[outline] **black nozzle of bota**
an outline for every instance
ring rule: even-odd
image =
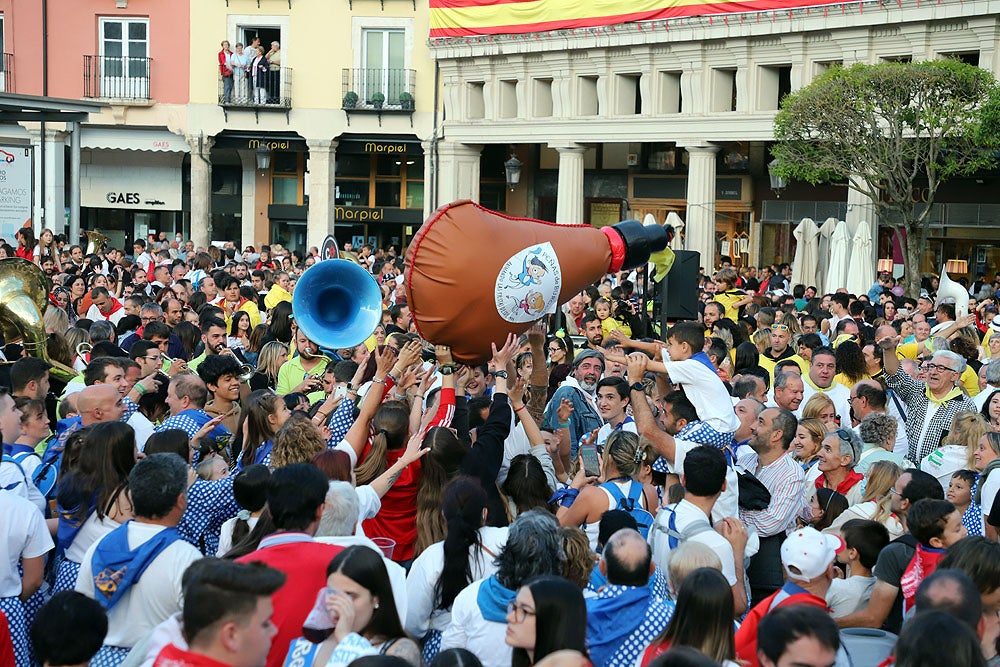
[[[625,246],[625,257],[622,268],[627,270],[647,263],[652,253],[658,252],[667,247],[669,241],[666,229],[659,225],[644,225],[636,220],[627,220],[611,226],[622,239]]]

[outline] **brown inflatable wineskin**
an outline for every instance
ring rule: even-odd
[[[536,320],[552,312],[587,285],[601,278],[605,273],[646,263],[651,251],[663,250],[667,242],[665,230],[631,221],[598,230],[588,225],[561,225],[530,219],[510,217],[488,210],[471,201],[462,201],[443,206],[422,226],[410,244],[406,257],[405,285],[409,307],[417,330],[422,338],[436,344],[450,345],[455,360],[468,364],[484,363],[491,358],[491,343],[500,344],[509,333],[522,334]]]

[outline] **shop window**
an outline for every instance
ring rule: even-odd
[[[498,144],[485,145],[480,155],[480,188],[479,203],[489,209],[499,211],[506,211],[506,199],[507,191],[504,161],[510,158],[506,145]]]
[[[736,76],[737,70],[733,68],[718,68],[711,71],[711,112],[731,112],[737,109],[737,95]]]
[[[370,157],[366,155],[353,155],[347,154],[336,156],[335,174],[338,179],[342,177],[358,177],[367,178],[370,170]]]
[[[791,91],[791,65],[767,65],[758,68],[757,96],[757,109],[762,110],[775,110],[779,108],[781,99]]]
[[[553,115],[552,78],[541,78],[532,80],[534,89],[532,115],[535,117],[549,117]]]
[[[641,113],[641,95],[640,86],[641,74],[615,74],[616,94],[616,115],[637,115]]]
[[[272,156],[272,189],[271,204],[301,205],[300,195],[301,191],[301,179],[300,174],[303,166],[302,161],[303,153],[275,152]]]
[[[681,71],[664,71],[659,73],[659,81],[660,85],[659,94],[659,107],[658,112],[664,114],[675,114],[680,113],[682,108]]]
[[[367,180],[363,181],[345,180],[337,180],[335,186],[335,202],[337,206],[356,206],[365,207],[369,206],[369,183]]]
[[[213,166],[211,174],[212,178],[212,191],[213,195],[240,195],[242,190],[242,166],[238,165],[233,165],[217,164]]]
[[[335,206],[407,208],[423,209],[423,156],[417,155],[408,156],[338,155],[335,188]]]
[[[583,116],[595,116],[599,115],[600,111],[598,91],[598,83],[599,77],[595,76],[581,76],[577,78],[578,86],[578,115]]]

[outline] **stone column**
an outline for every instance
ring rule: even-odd
[[[66,132],[53,130],[46,130],[45,137],[45,162],[43,167],[45,171],[44,220],[42,227],[50,229],[56,234],[64,232],[66,228],[65,209],[65,141],[68,136]]]
[[[211,198],[212,194],[211,165],[210,156],[214,138],[196,135],[187,135],[186,140],[191,150],[190,220],[191,236],[196,248],[207,249],[212,239]]]
[[[549,144],[558,151],[559,157],[556,220],[557,224],[584,224],[584,155],[586,148],[576,144],[571,144],[562,146]]]
[[[687,191],[686,233],[685,248],[701,253],[700,265],[704,268],[706,275],[711,275],[715,268],[716,254],[716,243],[715,239],[716,219],[715,203],[716,195],[716,157],[719,147],[711,145],[693,145],[684,147],[689,155]]]
[[[309,201],[307,223],[307,246],[321,248],[326,237],[334,233],[335,203],[335,153],[339,142],[329,139],[306,139],[309,152]]]
[[[241,238],[238,244],[240,251],[248,245],[252,245],[256,248],[267,242],[266,237],[258,240],[256,236],[256,221],[257,213],[255,205],[256,159],[254,150],[238,150],[242,168],[241,191]]]
[[[69,204],[70,214],[67,235],[68,239],[78,239],[80,234],[81,206],[81,126],[79,122],[67,123],[67,128],[70,132],[71,145],[70,158],[70,181]]]
[[[437,149],[437,207],[459,200],[470,199],[477,202],[479,198],[481,145],[464,144],[445,140],[439,143]]]

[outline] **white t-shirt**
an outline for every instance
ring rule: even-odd
[[[728,465],[726,475],[726,487],[714,505],[712,513],[713,522],[729,517],[739,518],[739,494],[738,490],[739,478],[734,466]],[[668,472],[682,476],[684,472],[684,462],[687,452],[702,445],[688,441],[675,438],[675,458],[673,462],[668,461]]]
[[[835,618],[843,617],[867,607],[875,582],[875,577],[852,576],[845,579],[833,579],[826,595],[826,601],[832,611],[831,615]]]
[[[21,577],[18,572],[18,563],[21,558],[35,558],[43,555],[54,548],[54,544],[47,528],[44,517],[34,504],[18,494],[0,491],[0,536],[0,598],[15,597],[20,595],[22,591]]]
[[[148,439],[153,433],[155,428],[153,424],[147,417],[137,410],[131,416],[126,423],[132,427],[135,434],[135,440],[138,451],[142,452]]]
[[[233,540],[233,530],[239,517],[233,517],[222,524],[220,531],[219,544],[216,555],[221,558],[232,548]],[[260,517],[251,517],[247,521],[248,527],[252,532]]]
[[[669,536],[667,531],[672,513],[669,507],[660,510],[657,514],[652,528],[649,533],[649,539],[654,561],[661,571],[668,572],[668,561],[671,550]],[[688,541],[703,543],[719,556],[722,566],[722,572],[731,586],[737,582],[733,549],[729,542],[713,528],[691,536]],[[700,508],[685,499],[677,504],[674,524],[677,532],[683,534],[688,527],[697,522],[708,522],[709,518]]]
[[[181,579],[185,569],[203,556],[196,548],[182,540],[176,540],[159,553],[148,566],[140,580],[130,588],[108,614],[109,625],[104,645],[131,648],[162,622],[181,609],[182,599]],[[94,594],[92,563],[93,555],[99,542],[94,542],[87,551],[83,559],[75,590],[93,598]],[[132,521],[128,525],[128,546],[133,549],[151,539],[165,527]]]
[[[442,633],[441,651],[453,648],[464,648],[475,654],[482,663],[483,667],[509,667],[512,659],[512,647],[505,643],[506,623],[490,621],[484,618],[477,602],[479,590],[484,580],[482,579],[472,583],[458,594],[452,606],[452,621]]]
[[[100,518],[95,511],[88,516],[65,553],[67,559],[76,563],[82,563],[86,553],[91,546],[120,525],[120,523],[107,517]]]
[[[615,429],[615,424],[607,423],[600,428],[596,437],[596,446],[602,450],[608,438]],[[638,434],[637,428],[633,418],[627,415],[622,423],[621,421],[621,430],[633,433]]]
[[[992,506],[997,495],[1000,490],[1000,471],[994,470],[988,476],[982,487],[981,496],[982,501],[981,506],[984,516],[988,516],[991,514]]]

